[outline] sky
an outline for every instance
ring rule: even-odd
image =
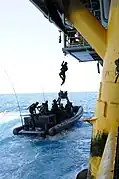
[[[47,20],[39,10],[28,0],[0,0],[0,93],[13,93],[12,85],[17,93],[55,92],[57,92],[61,89],[63,90],[67,90],[71,92],[90,91],[98,91],[101,74],[97,74],[97,66],[95,62],[88,63],[80,63],[74,58],[70,56],[65,57],[62,51],[63,44],[59,44],[59,32],[57,28]],[[61,88],[60,86],[61,82],[59,75],[61,64],[63,60],[68,61],[68,69],[66,81],[65,85]]]

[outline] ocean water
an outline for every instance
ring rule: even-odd
[[[74,179],[78,171],[88,167],[88,162],[90,147],[90,140],[92,129],[92,127],[87,123],[80,122],[84,118],[93,116],[97,95],[97,93],[69,93],[69,97],[73,104],[78,105],[82,105],[84,109],[84,113],[82,118],[76,124],[73,128],[67,131],[63,131],[62,133],[55,136],[44,139],[35,138],[35,137],[14,136],[12,132],[14,127],[18,126],[21,124],[20,120],[19,109],[14,95],[0,95],[0,179]],[[49,105],[51,105],[52,100],[57,97],[56,93],[43,94],[18,94],[17,96],[20,106],[22,114],[27,112],[27,107],[33,102],[39,101],[40,102],[47,99],[49,101]]]

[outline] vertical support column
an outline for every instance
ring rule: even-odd
[[[119,79],[116,84],[115,81],[115,60],[119,58],[119,5],[119,0],[112,0],[111,4],[109,20],[108,26],[107,37],[107,48],[106,53],[104,59],[104,64],[102,77],[102,81],[100,85],[100,91],[96,107],[95,116],[97,119],[93,126],[93,132],[91,144],[90,162],[90,177],[88,178],[99,178],[104,177],[104,172],[101,176],[101,169],[98,175],[98,170],[104,167],[104,161],[100,163],[100,160],[101,162],[104,151],[108,151],[107,148],[106,142],[108,135],[109,132],[113,129],[114,133],[119,125]],[[110,164],[110,160],[112,160],[111,156],[114,156],[115,150],[109,150],[110,154],[108,152],[107,154],[108,156],[111,155],[106,166],[107,167],[106,171],[108,171],[108,174],[112,173],[109,178],[111,179],[114,178],[114,172],[112,171],[112,167]],[[115,162],[115,158],[113,158],[113,165]],[[110,147],[110,149],[113,149],[113,146]],[[114,145],[111,142],[110,145]],[[106,154],[105,152],[105,156],[106,158]]]
[[[104,58],[106,50],[107,44],[107,32],[106,30],[93,15],[93,14],[86,9],[80,2],[79,0],[68,0],[68,4],[65,4],[65,11],[67,18],[71,21],[74,26],[84,37],[88,42],[96,51],[102,59]],[[108,135],[108,126],[105,119],[107,116],[107,101],[102,99],[102,95],[103,83],[101,83],[100,88],[100,93],[96,109],[96,113],[95,113],[97,120],[93,129],[93,133],[91,145],[91,149],[90,166],[90,176],[91,178],[96,177],[96,173],[97,173],[100,162]]]
[[[104,64],[103,68],[102,81],[100,84],[100,88],[95,113],[95,118],[97,119],[93,125],[93,130],[91,143],[91,147],[89,163],[89,179],[96,179],[99,169],[103,167],[100,166],[100,161],[102,166],[104,164],[101,161],[105,149],[106,152],[106,143],[108,136],[113,127],[113,134],[116,130],[119,125],[119,80],[115,84],[115,60],[119,58],[119,0],[112,0],[111,4],[109,22],[108,28],[107,32],[91,13],[86,9],[82,6],[79,0],[68,0],[69,4],[67,6],[66,12],[67,17],[72,23],[75,27],[84,37],[88,42],[96,51],[100,57],[104,59]],[[110,150],[110,154],[116,151]],[[112,168],[108,168],[108,170],[110,173]],[[113,143],[109,144],[113,146]],[[112,176],[113,179],[114,172]],[[108,167],[111,165],[107,165]],[[112,159],[115,160],[115,158]]]

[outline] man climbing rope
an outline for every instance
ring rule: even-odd
[[[65,82],[66,77],[65,73],[68,69],[67,64],[68,63],[63,61],[61,65],[61,73],[60,71],[59,75],[62,80],[62,84],[61,84],[62,86]]]

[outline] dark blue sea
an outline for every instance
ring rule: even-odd
[[[81,122],[83,118],[93,116],[97,95],[97,93],[69,93],[69,97],[73,104],[78,105],[82,105],[84,109],[84,113],[82,118],[76,123],[75,127],[67,131],[64,131],[54,137],[50,137],[46,139],[41,139],[33,137],[14,136],[12,132],[14,127],[21,125],[20,119],[19,110],[16,100],[15,95],[0,95],[0,179],[74,179],[77,172],[84,168],[88,167],[88,162],[90,147],[90,140],[91,136],[92,128],[89,124]],[[20,106],[22,114],[27,112],[27,107],[32,103],[37,101],[41,102],[47,99],[51,105],[53,99],[57,97],[57,93],[46,93],[44,94],[18,94],[17,96]]]

